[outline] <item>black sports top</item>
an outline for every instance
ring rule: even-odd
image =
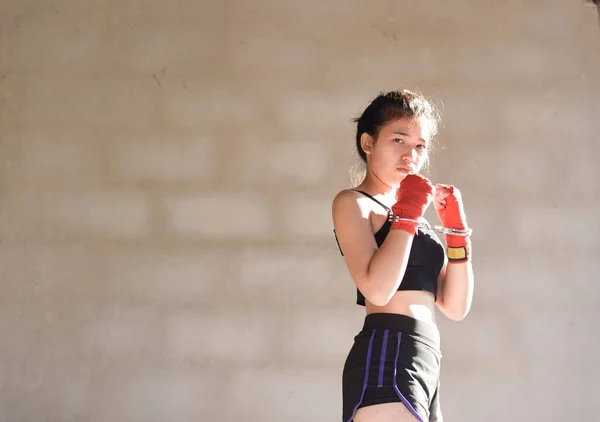
[[[403,291],[414,290],[431,292],[437,299],[437,280],[443,266],[445,258],[444,247],[427,222],[423,218],[423,222],[418,225],[416,233],[413,240],[406,269],[405,274],[397,291]],[[384,224],[374,235],[378,248],[382,245],[390,230],[393,213],[391,209],[367,193],[359,190],[353,189],[363,194],[382,206],[388,211],[389,217]],[[365,298],[357,287],[357,304],[365,307]],[[334,234],[340,251],[343,257],[342,251],[334,229]]]

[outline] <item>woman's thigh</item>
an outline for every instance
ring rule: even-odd
[[[403,403],[399,402],[394,402],[392,403],[387,403],[367,406],[358,409],[353,419],[354,422],[419,422],[417,418],[409,411]]]

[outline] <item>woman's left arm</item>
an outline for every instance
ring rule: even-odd
[[[467,225],[460,191],[452,186],[437,184],[434,199],[434,205],[444,228],[454,230],[456,234],[446,233],[447,254],[443,268],[438,279],[438,293],[436,303],[441,312],[449,318],[456,321],[460,321],[466,317],[471,307],[474,285],[474,278],[471,259],[471,244],[470,239],[466,232],[470,230]]]
[[[462,321],[467,315],[471,307],[474,287],[474,276],[471,261],[459,262],[448,262],[442,270],[438,279],[438,291],[436,303],[441,312],[447,317],[455,321]]]

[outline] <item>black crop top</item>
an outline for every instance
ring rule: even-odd
[[[416,233],[413,240],[406,269],[405,274],[397,291],[403,291],[414,290],[431,292],[437,299],[437,280],[443,266],[445,258],[444,249],[443,245],[431,228],[423,218],[423,222],[418,225]],[[378,248],[382,245],[390,230],[393,213],[391,209],[367,193],[359,190],[354,190],[368,197],[382,206],[388,211],[389,217],[384,224],[374,235]],[[357,287],[357,304],[365,307],[365,298]],[[341,253],[343,257],[343,254],[334,228],[335,238]]]

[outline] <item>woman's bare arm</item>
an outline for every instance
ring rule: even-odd
[[[466,262],[445,264],[438,280],[438,293],[436,303],[441,312],[447,317],[455,321],[461,321],[466,317],[470,310],[472,302],[474,286],[474,278],[471,260]]]
[[[365,205],[361,206],[361,202],[357,194],[350,190],[343,190],[333,199],[332,210],[333,222],[341,249],[351,277],[360,291],[368,301],[377,306],[385,306],[397,291],[406,269],[413,239],[413,235],[404,230],[391,230],[383,244],[378,248],[374,238],[369,218],[370,210]]]

